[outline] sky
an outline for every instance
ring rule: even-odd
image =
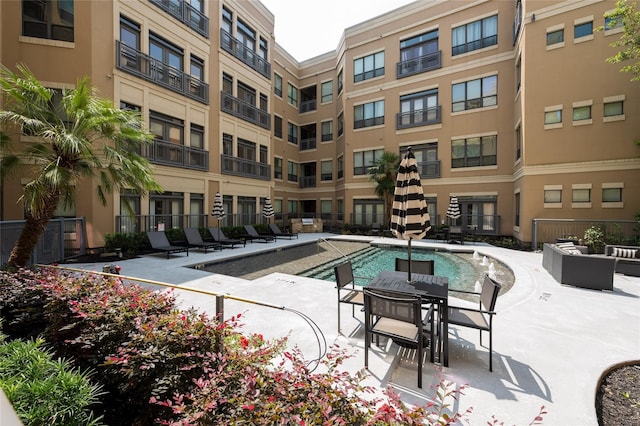
[[[298,61],[302,61],[336,49],[341,36],[346,28],[395,9],[415,0],[259,0],[275,15],[275,41]]]

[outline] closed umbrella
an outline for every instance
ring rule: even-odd
[[[408,241],[408,281],[411,282],[411,239],[423,239],[430,228],[430,220],[415,157],[409,147],[407,153],[401,162],[397,176],[392,208],[391,227],[392,233],[397,237]]]
[[[262,214],[267,220],[269,223],[269,219],[275,215],[273,207],[271,202],[270,197],[266,197],[265,204],[263,205],[263,209]]]
[[[214,199],[213,207],[212,212],[212,216],[217,219],[218,219],[219,225],[220,227],[220,222],[225,216],[225,212],[223,203],[223,199],[220,193],[218,192],[217,192]]]
[[[450,201],[446,214],[446,216],[450,218],[455,220],[461,217],[461,214],[457,197],[454,195],[450,197]]]

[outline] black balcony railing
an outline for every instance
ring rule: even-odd
[[[315,111],[317,108],[317,100],[315,99],[308,99],[310,100],[305,100],[300,102],[299,111],[300,113],[304,113],[312,111]]]
[[[307,150],[311,150],[316,148],[316,137],[311,137],[313,138],[309,138],[301,139],[300,142],[299,150],[302,151]]]
[[[221,163],[222,167],[221,172],[225,174],[240,176],[264,180],[270,180],[271,176],[271,169],[270,165],[246,159],[234,157],[229,155],[221,154]]]
[[[441,68],[441,51],[415,58],[403,61],[397,63],[397,78],[403,78],[408,76]]]
[[[221,109],[226,112],[234,116],[259,126],[270,131],[271,125],[271,117],[269,113],[260,109],[255,106],[237,98],[223,91],[221,94]]]
[[[191,6],[188,2],[180,0],[151,0],[149,1],[163,10],[203,36],[209,39],[209,19],[203,13]]]
[[[174,215],[168,214],[166,215],[136,215],[132,216],[126,215],[115,215],[115,232],[122,233],[137,233],[150,231],[154,231],[162,229],[167,230],[176,228],[181,229],[192,227],[198,228],[207,226],[208,215],[204,214],[193,214],[189,215],[181,214]]]
[[[256,71],[267,79],[271,79],[271,64],[261,57],[254,51],[243,45],[243,43],[238,40],[225,30],[221,29],[221,48],[226,51]]]
[[[116,67],[121,70],[193,99],[205,104],[209,104],[209,85],[206,83],[187,74],[182,71],[149,56],[136,49],[116,41]]]
[[[440,178],[440,160],[436,160],[434,161],[427,161],[418,163],[418,168],[421,178],[427,179],[434,178]]]
[[[177,144],[161,140],[154,140],[151,144],[143,146],[141,154],[152,163],[185,168],[197,170],[208,171],[209,167],[208,161],[209,155],[208,151],[201,149]]]
[[[299,179],[299,187],[301,188],[305,188],[316,187],[316,176],[301,176]]]
[[[399,129],[409,128],[429,125],[441,123],[441,106],[437,106],[429,108],[401,113],[396,114],[396,128]]]

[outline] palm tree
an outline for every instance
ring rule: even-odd
[[[389,225],[391,218],[392,205],[396,182],[396,177],[400,161],[399,156],[392,152],[385,151],[381,157],[375,161],[374,165],[368,169],[369,180],[376,183],[375,192],[377,196],[383,199],[385,211],[385,217],[386,223],[385,228]]]
[[[153,137],[142,126],[138,113],[117,109],[110,100],[99,98],[97,92],[86,77],[79,79],[74,89],[62,89],[60,101],[54,98],[55,91],[46,87],[24,66],[18,66],[18,74],[0,66],[0,89],[4,97],[4,109],[0,111],[0,128],[5,131],[0,138],[0,178],[4,179],[8,172],[18,169],[34,179],[25,185],[20,199],[24,202],[27,212],[26,222],[8,260],[9,266],[18,267],[26,266],[35,247],[59,204],[69,206],[74,202],[76,187],[81,180],[97,178],[97,197],[104,206],[107,201],[106,195],[116,189],[128,188],[142,195],[162,189],[152,175],[149,162],[137,153],[142,143],[149,143]],[[38,140],[24,148],[13,149],[10,145],[11,138],[7,134],[8,129],[15,129],[17,138],[26,134]]]

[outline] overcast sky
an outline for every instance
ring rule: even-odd
[[[275,15],[275,41],[297,60],[302,61],[336,49],[340,38],[346,28],[395,9],[415,0],[259,0]]]

